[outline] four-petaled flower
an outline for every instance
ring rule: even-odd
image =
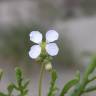
[[[44,47],[46,51],[50,56],[54,56],[58,54],[59,49],[56,43],[51,43],[54,41],[58,40],[59,34],[54,30],[49,30],[46,34],[46,39],[45,46]],[[39,44],[37,45],[33,45],[30,50],[29,52],[29,56],[34,59],[38,58],[40,56],[42,48],[42,41],[43,37],[41,33],[38,31],[32,31],[29,36],[30,36],[30,40],[33,42]]]

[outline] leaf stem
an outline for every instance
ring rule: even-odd
[[[89,83],[95,80],[96,80],[96,77],[93,77],[93,78],[89,80]]]
[[[40,72],[40,75],[38,89],[39,87],[38,92],[38,96],[42,96],[42,82],[44,73],[45,65],[43,62],[42,64]]]
[[[84,94],[85,93],[93,91],[96,91],[96,86],[91,86],[87,88],[84,90]]]

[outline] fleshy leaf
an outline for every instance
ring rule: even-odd
[[[10,83],[7,88],[8,92],[8,95],[11,96],[12,93],[14,88],[16,88],[13,86],[16,86],[12,83]]]
[[[51,73],[51,80],[50,84],[51,84],[48,94],[48,96],[55,96],[56,92],[58,89],[56,85],[57,75],[56,71],[54,70],[52,70]]]
[[[78,70],[75,77],[75,79],[71,80],[67,83],[65,84],[63,89],[62,90],[60,94],[60,96],[64,96],[69,90],[69,89],[78,83],[80,79],[80,72]]]
[[[0,91],[0,96],[7,96],[7,95],[1,92]]]
[[[0,70],[0,81],[2,78],[3,74],[3,70],[1,68]]]

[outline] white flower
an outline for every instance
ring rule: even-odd
[[[46,44],[45,49],[47,53],[51,56],[56,56],[58,53],[59,49],[56,43],[52,43],[53,41],[58,40],[59,36],[59,34],[54,30],[49,30],[46,34]],[[35,43],[37,43],[37,45],[33,45],[30,50],[29,52],[29,56],[34,59],[38,58],[41,53],[41,49],[42,49],[40,45],[41,43],[42,45],[42,41],[43,37],[42,34],[38,31],[32,31],[29,36],[30,36],[30,40]]]

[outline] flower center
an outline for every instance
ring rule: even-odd
[[[42,42],[40,45],[43,51],[44,49],[45,51],[46,43],[46,42]]]

